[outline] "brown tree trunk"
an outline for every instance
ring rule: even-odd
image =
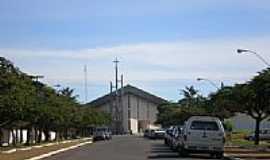
[[[19,134],[19,129],[17,127],[15,131],[16,135],[15,133],[16,137],[16,142],[17,144],[20,140],[19,137],[20,139]]]
[[[38,136],[38,138],[37,143],[41,143],[42,141],[42,129],[39,129]]]
[[[57,129],[55,132],[55,141],[59,141],[59,131]]]
[[[27,134],[26,145],[30,145],[31,143],[31,128],[29,126],[27,129]]]
[[[50,134],[48,129],[45,129],[44,132],[45,138],[45,142],[48,142],[50,139]]]
[[[64,138],[67,139],[68,139],[68,129],[66,127],[64,130]]]
[[[38,130],[35,126],[34,131],[34,138],[36,144],[38,140]]]
[[[2,144],[3,140],[3,132],[1,127],[0,129],[0,144]]]
[[[17,138],[15,134],[13,129],[11,130],[12,136],[12,145],[15,146],[16,146],[16,138]]]
[[[260,125],[261,119],[259,118],[256,119],[255,133],[255,140],[254,144],[257,145],[259,145],[260,138],[259,134],[260,130]]]
[[[22,145],[23,141],[23,128],[20,128],[20,142]]]

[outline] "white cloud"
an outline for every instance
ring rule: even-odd
[[[225,79],[238,81],[252,77],[256,72],[266,66],[253,55],[238,55],[235,50],[238,48],[246,48],[255,50],[268,60],[270,61],[269,46],[270,38],[255,38],[253,39],[237,39],[207,40],[183,41],[151,43],[131,44],[114,46],[75,50],[28,50],[6,49],[0,49],[0,54],[13,60],[15,64],[26,61],[30,62],[34,61],[43,62],[40,66],[33,66],[21,63],[22,70],[26,69],[29,73],[38,73],[42,72],[46,76],[48,80],[55,81],[81,82],[83,78],[82,68],[83,64],[88,63],[89,67],[89,81],[94,82],[100,81],[103,83],[113,79],[113,70],[111,61],[116,57],[119,57],[121,61],[121,70],[125,75],[127,80],[132,81],[141,80],[146,81],[157,80],[182,79],[193,79],[200,76],[212,79]],[[58,66],[48,64],[45,62],[57,61]]]

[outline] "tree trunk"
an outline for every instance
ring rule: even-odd
[[[63,130],[61,128],[59,131],[59,138],[61,142],[63,139]]]
[[[42,129],[39,129],[38,136],[38,138],[37,143],[41,143],[42,141]]]
[[[36,144],[38,140],[38,130],[36,126],[34,129],[34,138]]]
[[[0,144],[2,144],[3,140],[3,135],[2,128],[0,128]]]
[[[20,128],[20,142],[22,145],[23,141],[23,128]]]
[[[57,141],[58,143],[59,139],[59,131],[58,128],[55,132],[55,141]]]
[[[254,143],[255,145],[259,145],[260,138],[259,135],[260,129],[260,125],[261,119],[259,118],[256,119],[255,133],[255,142]]]
[[[29,132],[31,132],[30,128],[27,128],[27,134],[26,145],[30,145],[31,133]]]
[[[45,138],[45,142],[48,142],[50,139],[50,134],[48,129],[45,129],[44,132]]]
[[[68,139],[68,129],[66,127],[64,130],[64,138],[67,139]]]
[[[15,146],[16,146],[16,138],[17,138],[13,129],[11,130],[12,136],[12,145]]]
[[[19,137],[20,139],[19,134],[19,129],[17,127],[15,131],[16,133],[16,143],[20,142],[19,141]]]

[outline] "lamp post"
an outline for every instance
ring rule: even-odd
[[[197,78],[197,81],[207,81],[208,82],[218,90],[220,89],[214,82],[208,79],[204,78]]]
[[[237,53],[241,54],[244,53],[252,53],[253,54],[258,58],[265,64],[269,67],[270,67],[270,63],[267,62],[261,55],[254,51],[245,49],[237,49]]]

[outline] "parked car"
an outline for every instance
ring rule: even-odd
[[[164,143],[165,145],[169,145],[173,130],[173,129],[172,125],[171,127],[166,129],[165,132],[164,139]]]
[[[112,134],[110,129],[107,127],[99,127],[95,128],[95,129],[93,133],[93,137],[94,141],[99,140],[108,140],[112,138]]]
[[[167,142],[168,146],[172,148],[173,138],[174,140],[175,130],[176,126],[171,126],[171,132],[167,137]]]
[[[153,133],[154,135],[153,134],[152,138],[157,139],[163,139],[165,135],[165,130],[163,129],[155,129]]]
[[[151,139],[160,139],[164,138],[165,132],[164,130],[160,129],[150,129],[149,132],[149,136],[147,136]]]
[[[261,129],[259,132],[259,139],[262,140],[270,140],[270,128],[263,128],[265,129]],[[245,139],[249,140],[253,140],[251,141],[255,140],[255,133],[254,132],[250,134],[245,137]]]
[[[180,143],[179,143],[182,137],[182,126],[174,126],[172,137],[170,145],[171,149],[175,151],[178,149]]]
[[[150,129],[145,129],[144,132],[144,137],[148,138],[150,135]]]
[[[224,129],[222,123],[218,118],[209,116],[191,116],[185,123],[185,125],[183,131],[183,138],[179,140],[179,145],[178,150],[180,154],[180,155],[184,155],[184,156],[190,153],[207,153],[211,155],[213,157],[222,158],[224,153],[225,135]]]

